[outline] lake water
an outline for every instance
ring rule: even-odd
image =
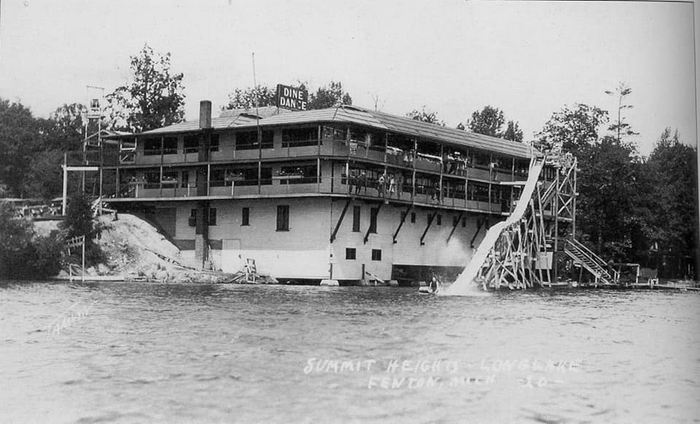
[[[623,422],[700,422],[700,295],[694,293],[635,291],[523,292],[452,298],[419,295],[414,288],[385,288],[286,286],[163,285],[136,283],[76,284],[70,283],[0,283],[0,422],[76,422],[80,423],[181,422],[325,422],[525,422],[546,423]]]

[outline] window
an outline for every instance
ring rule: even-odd
[[[209,216],[208,225],[211,226],[216,226],[217,224],[217,213],[216,215],[217,209],[215,208],[209,208]]]
[[[310,165],[288,166],[282,166],[277,173],[277,177],[281,184],[291,184],[314,183],[318,182],[317,175],[317,166],[315,163]]]
[[[464,217],[463,216],[461,225],[463,228],[466,227],[466,217]]]
[[[219,150],[219,134],[211,134],[210,145],[209,151],[212,152],[218,152]]]
[[[160,188],[160,171],[149,171],[145,173],[145,180],[144,189],[155,189]]]
[[[184,153],[197,153],[199,150],[199,139],[197,135],[189,135],[184,137]]]
[[[436,225],[441,225],[442,220],[441,219],[441,215],[439,214],[437,214],[437,220]]]
[[[226,170],[224,169],[216,169],[212,168],[210,172],[210,187],[221,187],[226,186],[225,174]]]
[[[362,206],[354,206],[353,209],[353,224],[352,231],[355,232],[360,232],[361,207]]]
[[[163,188],[173,188],[177,186],[178,182],[178,172],[176,171],[163,171],[161,181]]]
[[[187,188],[189,184],[189,171],[182,171],[181,176],[181,187],[183,188]]]
[[[411,212],[411,223],[415,223],[416,219],[416,214],[415,212]]]
[[[258,135],[257,131],[248,131],[244,132],[236,133],[236,150],[245,150],[258,149]],[[260,148],[266,149],[273,148],[274,131],[262,131],[261,145]]]
[[[383,252],[379,249],[372,249],[371,255],[372,257],[370,258],[374,261],[381,261],[382,253]]]
[[[144,147],[144,155],[161,155],[161,138],[148,138],[143,141]]]
[[[276,231],[289,231],[289,205],[277,205],[277,226]]]
[[[319,141],[318,138],[318,131],[316,127],[309,127],[307,128],[291,128],[282,130],[282,147],[287,147],[308,146],[317,145]]]
[[[189,218],[188,219],[188,225],[191,227],[195,227],[196,225],[196,220],[197,210],[195,209],[191,209],[191,213]]]
[[[346,260],[355,260],[356,258],[356,249],[354,248],[346,248]]]
[[[372,233],[377,233],[377,222],[378,208],[371,208],[370,221],[370,225],[369,232]]]
[[[454,215],[453,217],[452,226],[455,227],[458,225],[458,216]]]
[[[248,226],[249,224],[249,220],[250,210],[248,207],[244,207],[242,208],[241,225],[244,226]]]
[[[163,153],[164,155],[173,154],[177,154],[178,152],[178,138],[176,137],[165,137],[163,141]]]

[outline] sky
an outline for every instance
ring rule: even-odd
[[[629,139],[637,143],[641,154],[648,155],[665,126],[678,129],[684,143],[697,144],[692,2],[554,2],[447,0],[435,1],[235,0],[182,1],[22,0],[0,0],[0,97],[29,106],[36,116],[46,117],[63,103],[87,102],[87,85],[101,86],[109,93],[130,78],[129,56],[137,54],[146,42],[157,51],[172,53],[172,70],[184,73],[186,119],[197,119],[199,100],[211,100],[216,110],[224,105],[231,90],[253,86],[253,51],[258,85],[290,84],[306,80],[312,89],[339,80],[358,105],[400,115],[424,107],[452,126],[467,120],[472,112],[490,104],[503,110],[507,119],[518,121],[527,140],[531,140],[553,113],[578,102],[598,106],[616,115],[617,99],[604,93],[623,82],[633,89],[626,101],[635,108],[625,110],[626,121],[641,135]]]

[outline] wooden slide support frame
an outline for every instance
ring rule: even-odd
[[[528,202],[528,207],[521,219],[504,228],[477,274],[476,278],[485,288],[494,289],[505,287],[512,289],[522,289],[551,284],[556,272],[539,262],[552,254],[552,260],[556,260],[552,246],[559,233],[549,234],[554,224],[561,220],[575,222],[576,180],[576,160],[565,160],[571,158],[554,157],[556,167],[558,172],[557,179],[549,186],[539,183],[530,199],[520,199]],[[550,205],[554,205],[549,215],[545,215],[545,210]],[[483,221],[478,226],[477,235],[482,225]]]

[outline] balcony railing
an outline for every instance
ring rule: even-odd
[[[498,214],[511,210],[508,200],[497,200],[495,193],[490,202],[488,196],[483,194],[467,194],[461,190],[443,187],[442,191],[430,184],[415,184],[415,190],[411,183],[381,186],[375,179],[368,179],[365,184],[349,184],[345,175],[334,177],[304,177],[293,184],[289,184],[290,179],[270,178],[260,180],[252,179],[233,181],[210,181],[206,188],[207,196],[230,197],[257,195],[267,196],[301,194],[332,194],[411,202],[418,204],[456,208],[465,208]],[[147,199],[200,197],[197,185],[191,183],[184,186],[180,183],[147,183],[142,181],[120,184],[119,195],[111,194],[109,198],[138,198]]]

